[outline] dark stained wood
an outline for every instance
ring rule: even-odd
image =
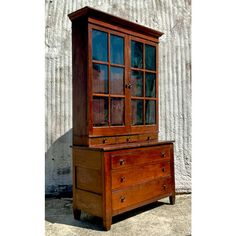
[[[88,36],[87,31],[88,25],[87,20],[83,18],[80,22],[76,23],[72,23],[72,69],[73,77],[72,81],[73,85],[73,145],[88,145],[87,139],[82,138],[88,135],[87,118],[88,120],[87,113],[87,106],[88,102],[87,100],[88,96],[87,91],[87,73],[88,65],[87,61],[88,47]]]
[[[82,211],[78,209],[74,209],[76,210],[73,210],[74,219],[79,220],[80,220],[81,212]]]
[[[153,37],[159,37],[164,34],[163,33],[159,31],[137,24],[113,15],[94,9],[86,6],[86,7],[83,8],[79,10],[69,14],[68,16],[72,22],[75,21],[79,20],[80,18],[84,16],[89,17],[93,17],[94,19],[98,19],[103,21],[105,22],[109,22],[116,25],[120,26],[122,28],[128,29],[132,32],[138,32],[142,34],[149,35]]]
[[[169,200],[171,205],[174,205],[175,203],[175,194],[171,194],[173,195],[169,196]]]
[[[110,230],[113,216],[158,200],[165,197],[169,197],[170,203],[175,204],[174,148],[173,141],[160,141],[158,137],[159,102],[158,95],[158,73],[158,50],[159,38],[163,33],[96,10],[88,6],[68,15],[72,22],[72,49],[73,79],[73,143],[72,147],[73,157],[73,212],[75,220],[80,218],[81,210],[93,215],[103,217],[103,226],[105,230]],[[148,72],[156,75],[156,92],[155,97],[136,97],[131,94],[131,70],[139,71],[144,74]],[[143,68],[131,68],[131,39],[144,44],[148,44],[156,47],[156,70],[149,70],[145,68],[145,50],[143,46]],[[156,101],[156,123],[151,125],[132,125],[132,99],[139,99],[144,102],[148,100]],[[94,29],[105,32],[108,37],[108,60],[104,61],[92,59],[92,33]],[[108,126],[95,126],[93,119],[93,100],[94,96],[108,99]],[[108,93],[93,90],[93,74],[93,62],[108,67]],[[124,65],[112,64],[110,57],[110,42],[111,34],[124,38]],[[110,90],[110,71],[111,66],[121,67],[124,71],[124,94],[112,94]],[[124,124],[119,126],[111,126],[111,98],[124,98]],[[104,108],[99,106],[96,114],[101,115]],[[145,75],[143,81],[143,91],[145,91]],[[145,105],[143,111],[145,117]]]

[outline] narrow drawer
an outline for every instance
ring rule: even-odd
[[[115,154],[111,154],[112,169],[115,169],[127,167],[144,163],[147,163],[159,160],[166,160],[170,159],[170,146],[161,146],[163,147],[147,148],[137,149],[131,150],[124,152]]]
[[[119,210],[127,207],[131,207],[132,205],[136,205],[142,202],[153,199],[162,195],[168,194],[172,192],[172,179],[170,178],[161,178],[163,179],[158,179],[131,187],[116,191],[112,191],[112,207],[113,213],[117,213]]]
[[[149,181],[155,179],[159,177],[164,177],[169,176],[171,175],[170,168],[170,162],[166,161],[166,162],[157,163],[153,163],[144,165],[134,166],[133,168],[129,168],[114,170],[112,172],[112,189],[116,189],[126,187],[143,182]]]
[[[119,143],[128,143],[135,142],[139,141],[139,136],[137,135],[129,135],[125,136],[117,136],[116,140],[118,144]]]
[[[150,141],[157,140],[158,136],[158,134],[157,133],[153,133],[151,134],[143,134],[139,135],[139,141]]]
[[[114,137],[100,137],[98,138],[90,138],[90,145],[95,145],[110,144],[115,144],[116,142],[116,138]]]

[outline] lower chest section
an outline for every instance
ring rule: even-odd
[[[112,215],[116,215],[126,211],[146,204],[170,195],[174,192],[174,169],[173,144],[148,147],[140,147],[121,150],[123,149],[104,152],[105,151],[83,150],[74,150],[73,159],[74,178],[73,185],[74,205],[79,208],[93,214],[95,211],[97,216],[104,216],[108,210]],[[81,199],[84,191],[90,196],[85,199]],[[94,198],[98,198],[100,200],[92,203],[87,201]],[[96,207],[96,211],[91,208]]]

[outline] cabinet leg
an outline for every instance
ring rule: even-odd
[[[81,210],[79,209],[73,209],[74,219],[79,220],[80,220],[81,212]]]
[[[110,217],[108,218],[103,218],[103,227],[105,231],[109,231],[111,227],[112,222],[112,218]]]
[[[169,200],[171,205],[174,205],[175,203],[175,194],[174,194],[170,196],[169,195]]]

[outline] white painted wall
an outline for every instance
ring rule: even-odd
[[[72,159],[70,146],[72,142],[72,79],[71,56],[71,22],[66,15],[85,6],[89,6],[166,33],[160,38],[160,72],[159,76],[160,92],[160,139],[165,140],[175,140],[175,160],[176,188],[177,192],[187,192],[191,191],[191,0],[46,0],[46,32],[45,38],[46,54],[46,79],[45,84],[46,90],[45,94],[46,98],[45,102],[46,112],[46,134],[45,141],[46,145],[45,176],[46,194],[57,194],[64,191],[70,191],[72,183],[72,171],[71,169]]]

